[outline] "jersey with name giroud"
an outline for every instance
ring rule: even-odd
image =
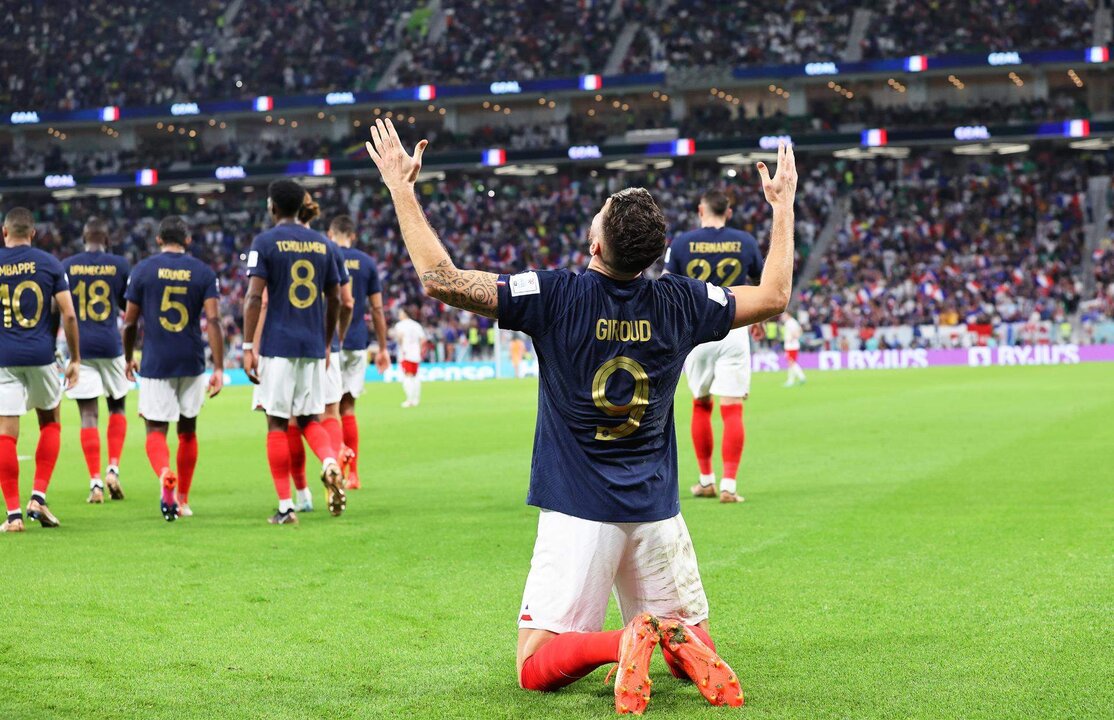
[[[0,367],[42,366],[55,362],[55,337],[51,321],[51,302],[57,293],[68,290],[66,275],[60,262],[50,254],[30,246],[0,247]]]
[[[674,394],[686,357],[695,345],[721,339],[730,331],[735,312],[735,297],[727,289],[678,275],[619,282],[590,269],[581,274],[561,269],[500,276],[498,283],[498,319],[501,328],[525,332],[532,337],[539,362],[540,385],[528,504],[599,522],[652,522],[672,517],[679,513],[676,435],[674,425]]]
[[[80,351],[83,359],[110,359],[122,355],[121,335],[118,326],[118,314],[124,304],[130,269],[129,263],[122,257],[106,252],[93,251],[77,253],[62,262],[71,286],[79,328]]]
[[[681,234],[674,239],[666,253],[665,268],[669,273],[682,275],[724,286],[744,284],[747,279],[756,284],[760,281],[763,267],[763,261],[757,241],[750,233],[726,226],[719,228],[700,228]]]
[[[271,357],[323,359],[327,355],[324,334],[326,310],[325,293],[332,287],[348,283],[350,279],[340,249],[324,235],[304,226],[290,222],[282,222],[260,234],[253,241],[247,263],[249,277],[258,277],[267,281],[268,305],[259,352],[261,356]]]

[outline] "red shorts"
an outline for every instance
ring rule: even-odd
[[[798,361],[798,350],[794,349],[795,350],[786,350],[786,358],[790,364],[797,363]]]
[[[410,361],[402,360],[400,364],[404,375],[409,376],[417,376],[419,368],[419,363]]]

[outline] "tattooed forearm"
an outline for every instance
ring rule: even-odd
[[[432,269],[422,273],[421,280],[428,294],[449,305],[492,318],[497,317],[497,275],[487,272],[457,269],[450,260],[443,260]]]

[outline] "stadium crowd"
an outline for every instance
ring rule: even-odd
[[[110,105],[136,106],[197,99],[377,89],[381,84],[397,86],[565,76],[603,71],[624,26],[639,28],[621,64],[624,72],[799,62],[843,57],[855,4],[849,0],[793,0],[774,9],[756,2],[608,0],[550,3],[444,0],[438,9],[410,0],[400,3],[293,0],[198,1],[185,14],[173,3],[139,0],[122,4],[102,0],[13,3],[3,14],[11,41],[0,48],[0,109],[69,109]],[[1088,0],[952,0],[916,5],[889,0],[875,8],[862,45],[866,57],[1033,48],[1090,46],[1095,3]],[[404,49],[406,62],[391,64]]]

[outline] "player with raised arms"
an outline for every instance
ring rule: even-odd
[[[40,433],[35,455],[35,469],[32,494],[27,507],[28,519],[37,520],[43,528],[59,527],[60,523],[47,506],[46,494],[60,451],[60,409],[62,386],[55,363],[56,328],[52,316],[52,302],[60,315],[70,358],[65,370],[66,386],[71,389],[77,382],[81,360],[78,325],[66,276],[60,262],[51,255],[31,245],[35,232],[33,215],[27,208],[14,207],[4,216],[3,231],[4,247],[0,248],[0,486],[6,505],[7,515],[0,532],[24,532],[19,493],[19,460],[17,448],[21,417],[27,410],[36,409]]]
[[[739,327],[731,331],[724,339],[697,346],[685,362],[685,374],[694,399],[691,432],[700,475],[698,483],[691,488],[693,495],[699,497],[716,497],[716,490],[712,464],[714,445],[712,418],[715,397],[719,398],[723,427],[722,450],[723,473],[719,494],[720,502],[730,503],[743,501],[737,493],[737,473],[744,447],[743,403],[749,395],[751,376],[750,342],[747,328]],[[666,253],[665,271],[729,287],[738,281],[760,282],[763,264],[757,241],[750,233],[725,226],[732,214],[729,197],[722,190],[713,189],[704,193],[697,208],[701,228],[678,235]]]
[[[295,180],[275,180],[269,187],[268,207],[275,225],[254,238],[248,258],[249,287],[244,302],[244,337],[254,338],[265,291],[268,297],[268,320],[264,326],[258,351],[252,342],[244,342],[243,364],[250,379],[259,385],[253,404],[267,414],[267,458],[279,502],[278,511],[268,520],[273,524],[294,524],[298,523],[291,492],[291,459],[288,429],[291,418],[300,426],[311,449],[322,462],[322,480],[328,496],[329,510],[334,516],[343,513],[346,503],[337,451],[319,419],[325,408],[325,378],[327,351],[336,332],[341,303],[339,266],[326,238],[298,222],[298,214],[304,203],[305,191]]]
[[[219,282],[212,268],[186,252],[190,237],[187,224],[180,216],[168,216],[161,221],[155,238],[160,252],[137,263],[127,285],[123,337],[127,377],[134,382],[139,371],[139,414],[146,422],[146,455],[161,486],[160,511],[167,522],[194,515],[188,501],[199,452],[196,433],[197,419],[206,397],[215,397],[223,387],[224,339],[219,310]],[[212,375],[206,383],[204,343],[200,326],[204,316],[213,366]],[[167,435],[172,422],[177,424],[178,444],[175,467],[170,465]],[[142,364],[134,360],[140,319],[143,323]]]
[[[387,348],[387,327],[383,307],[381,282],[375,262],[370,256],[354,246],[356,239],[356,224],[349,215],[339,215],[331,221],[327,235],[340,249],[345,267],[351,278],[351,293],[353,300],[352,321],[339,346],[334,344],[333,360],[340,372],[341,396],[338,409],[342,426],[343,444],[347,451],[346,489],[360,489],[358,469],[359,449],[359,432],[355,410],[356,400],[363,392],[366,382],[370,336],[366,317],[370,314],[377,344],[375,363],[380,373],[385,373],[391,364]]]
[[[87,219],[83,229],[84,251],[71,256],[62,262],[70,284],[79,325],[82,360],[77,385],[66,392],[66,396],[77,401],[81,422],[80,440],[90,479],[89,503],[103,504],[105,484],[112,500],[121,500],[125,497],[119,481],[121,456],[126,434],[125,398],[131,386],[127,378],[120,331],[117,324],[124,305],[130,265],[124,258],[108,252],[109,231],[107,222],[98,216]],[[101,443],[99,431],[99,400],[104,396],[109,414],[107,431],[108,461],[103,482],[101,476]]]
[[[671,273],[652,281],[642,274],[666,250],[665,220],[648,191],[634,187],[612,194],[593,220],[589,235],[591,260],[585,272],[539,271],[507,276],[457,268],[427,221],[414,189],[427,141],[419,141],[413,157],[404,150],[391,122],[376,120],[367,149],[389,189],[407,249],[427,293],[449,305],[497,319],[503,328],[522,331],[533,337],[540,373],[538,413],[528,503],[541,508],[536,544],[519,617],[517,664],[520,686],[533,690],[557,690],[605,664],[618,662],[614,702],[619,713],[642,713],[650,698],[649,659],[659,641],[674,675],[690,677],[711,704],[740,706],[744,700],[737,677],[716,654],[708,629],[708,607],[689,535],[680,514],[673,398],[686,356],[696,345],[725,337],[730,330],[778,315],[789,303],[793,263],[793,202],[797,180],[792,148],[779,146],[777,175],[771,179],[764,164],[757,165],[767,199],[773,207],[772,241],[759,286],[722,287]],[[627,627],[614,631],[601,631],[612,587]]]

